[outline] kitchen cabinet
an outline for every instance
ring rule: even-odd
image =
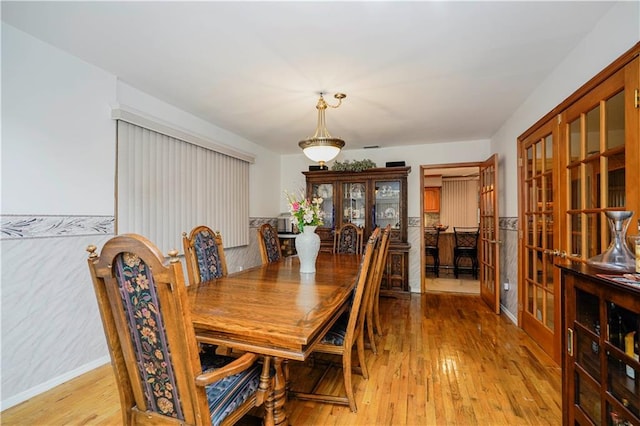
[[[602,277],[608,272],[593,269],[583,264],[575,264],[571,266],[561,266],[563,287],[563,322],[566,329],[563,347],[563,424],[568,425],[640,425],[640,363],[638,359],[638,337],[640,333],[640,285],[626,284]]]
[[[441,188],[437,187],[424,187],[424,213],[440,213],[440,194]]]
[[[324,224],[315,230],[321,239],[321,251],[332,251],[335,230],[347,223],[352,223],[364,229],[364,244],[376,226],[383,228],[391,224],[389,252],[381,284],[381,296],[409,296],[408,259],[410,245],[407,241],[407,177],[410,172],[411,167],[389,167],[387,168],[374,168],[359,172],[339,171],[313,171],[303,172],[306,178],[307,197],[321,197],[323,201],[321,208],[324,213]]]

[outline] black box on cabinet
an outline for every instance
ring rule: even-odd
[[[386,162],[386,167],[404,167],[405,165],[405,161],[396,161],[392,162]]]
[[[328,167],[325,165],[322,166],[318,165],[310,165],[309,167],[309,171],[313,171],[328,170]]]

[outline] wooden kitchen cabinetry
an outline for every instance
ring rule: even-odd
[[[437,187],[424,187],[424,213],[440,213],[440,194],[441,188]]]
[[[302,172],[306,177],[307,197],[323,197],[321,208],[324,213],[324,225],[317,228],[316,232],[321,237],[321,251],[332,251],[335,230],[347,223],[352,223],[364,229],[364,244],[375,227],[384,227],[391,225],[389,252],[381,286],[381,295],[392,296],[409,296],[408,259],[410,245],[407,241],[407,177],[411,169],[410,167],[372,168],[361,172],[333,171],[314,171]]]
[[[640,425],[640,363],[638,359],[638,336],[640,332],[640,286],[620,283],[597,275],[608,272],[590,268],[582,263],[571,266],[561,266],[564,298],[563,320],[565,331],[563,350],[563,424],[568,425]]]

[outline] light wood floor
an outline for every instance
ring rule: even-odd
[[[353,414],[348,407],[293,400],[288,402],[290,424],[296,425],[561,425],[561,383],[560,370],[528,336],[504,317],[492,314],[477,296],[431,293],[422,295],[413,295],[411,299],[382,299],[381,310],[385,335],[378,339],[379,355],[368,354],[367,362],[371,375],[368,381],[357,375],[354,380],[358,412]],[[5,425],[116,425],[121,422],[117,392],[109,365],[99,368],[37,397],[2,412],[0,422]],[[299,390],[308,384],[307,366],[291,362],[292,387]],[[337,393],[343,393],[341,371],[337,369],[321,382]]]

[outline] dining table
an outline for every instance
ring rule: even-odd
[[[316,273],[301,273],[298,256],[286,257],[279,261],[258,266],[188,287],[188,295],[191,317],[198,341],[262,355],[265,362],[272,362],[274,371],[273,392],[265,401],[267,415],[264,420],[265,425],[287,425],[286,402],[287,379],[283,365],[286,360],[305,361],[313,349],[349,305],[360,267],[362,256],[353,254],[334,254],[321,252],[316,259]]]

